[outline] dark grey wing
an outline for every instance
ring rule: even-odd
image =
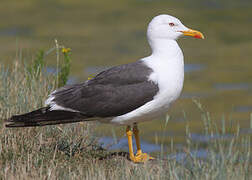
[[[152,100],[158,91],[158,86],[153,82],[147,79],[152,72],[152,70],[148,67],[141,61],[137,61],[137,62],[114,67],[100,73],[94,78],[90,80],[80,84],[73,85],[69,85],[59,89],[51,95],[55,97],[54,98],[53,102],[60,106],[74,110],[79,111],[86,116],[91,117],[112,117],[122,115],[131,111],[139,107]]]

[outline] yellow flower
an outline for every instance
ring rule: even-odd
[[[69,48],[62,48],[62,53],[64,54],[70,52],[72,50]]]

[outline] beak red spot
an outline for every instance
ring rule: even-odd
[[[203,38],[199,35],[197,34],[193,36],[196,38],[200,39]]]

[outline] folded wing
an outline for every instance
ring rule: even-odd
[[[153,82],[149,80],[149,76],[153,71],[148,67],[141,61],[137,61],[137,62],[120,66],[117,66],[102,72],[92,79],[80,84],[70,85],[65,86],[59,89],[52,93],[47,104],[51,106],[51,110],[67,110],[75,112],[79,112],[87,117],[113,117],[125,114],[139,107],[152,100],[158,91],[158,86]]]

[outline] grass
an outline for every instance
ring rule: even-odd
[[[4,66],[0,66],[0,115],[1,119],[0,130],[0,178],[3,179],[247,179],[251,178],[252,171],[251,156],[251,140],[250,135],[240,133],[240,128],[236,125],[236,132],[228,139],[223,136],[228,130],[227,123],[223,117],[221,127],[213,122],[210,115],[202,106],[199,102],[194,100],[196,107],[201,113],[202,128],[207,136],[212,137],[217,134],[221,138],[213,138],[209,141],[202,143],[192,141],[189,125],[185,127],[186,137],[186,142],[181,149],[172,143],[165,150],[155,155],[157,160],[143,164],[133,164],[127,158],[127,153],[120,152],[118,153],[110,152],[105,149],[101,148],[97,141],[94,131],[96,123],[82,123],[43,127],[12,129],[6,129],[2,121],[14,114],[24,113],[33,110],[42,106],[44,101],[50,92],[58,86],[56,82],[60,82],[59,76],[45,74],[43,69],[47,67],[44,58],[46,53],[39,52],[32,64],[26,65],[20,58],[8,68]],[[204,158],[198,158],[193,152],[203,148],[207,151],[207,156]],[[184,159],[180,160],[176,158],[179,153],[184,155]],[[165,127],[169,124],[169,117],[166,118]]]

